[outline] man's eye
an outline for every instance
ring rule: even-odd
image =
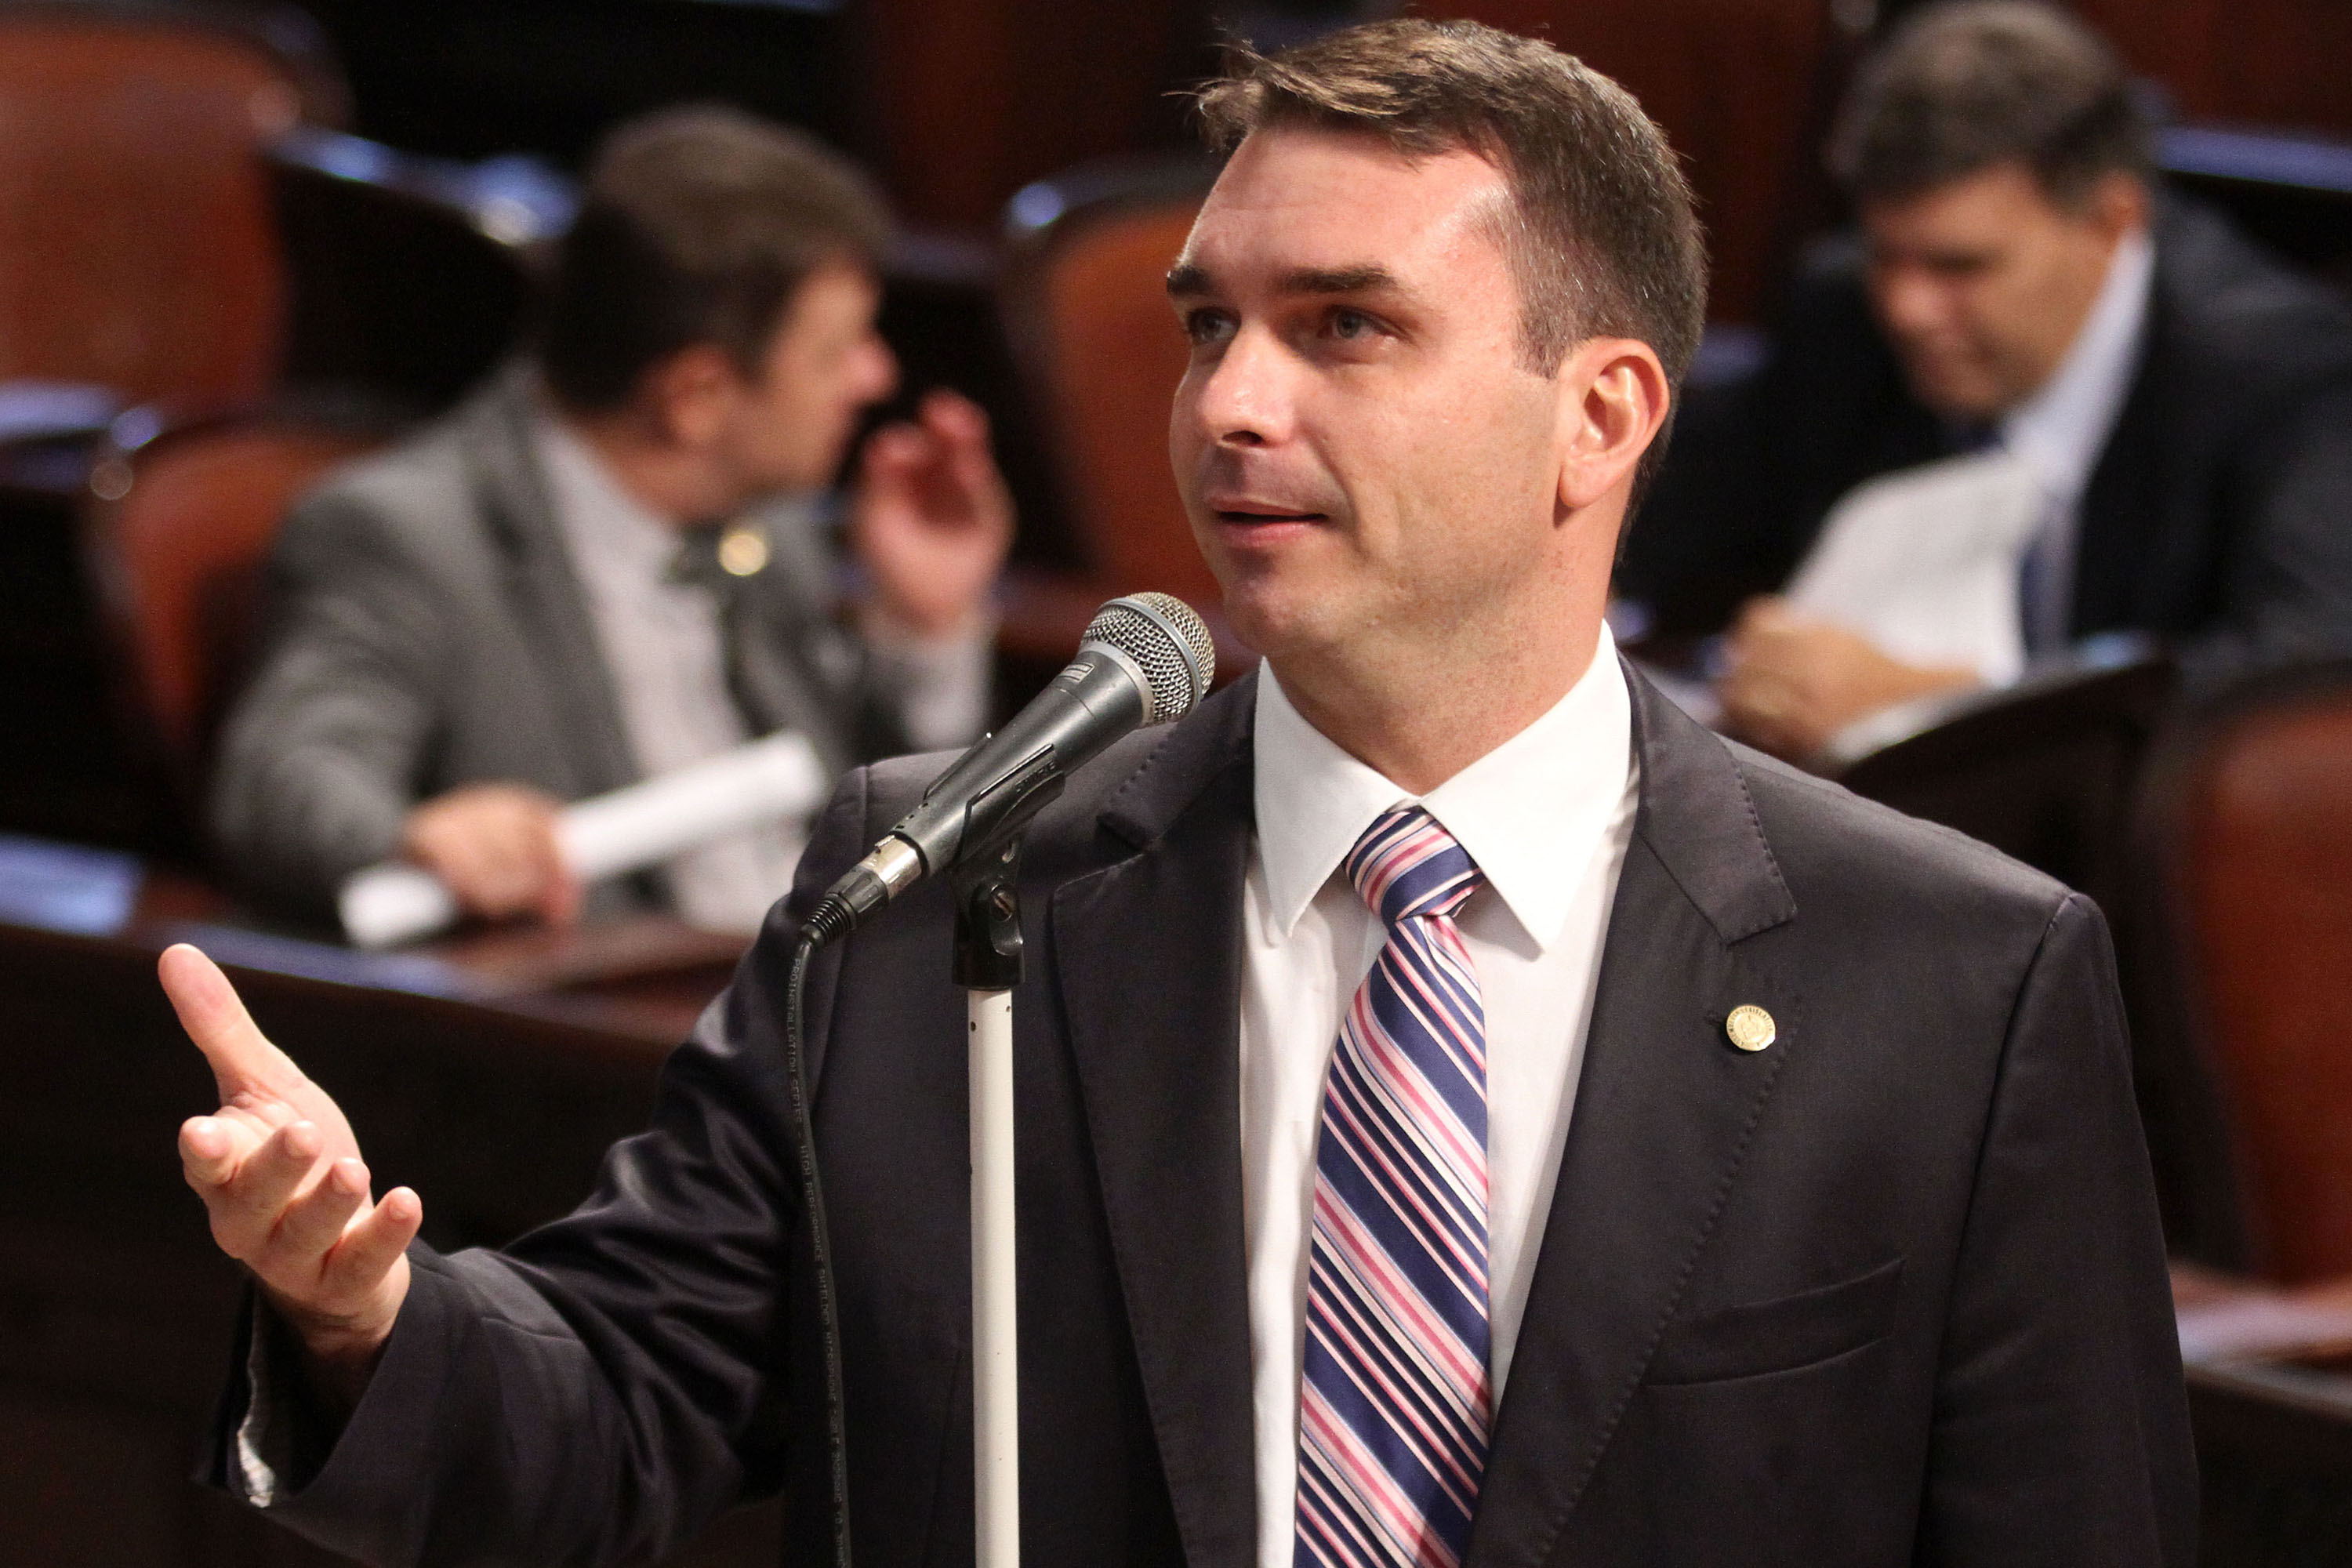
[[[1333,335],[1340,339],[1350,341],[1371,335],[1377,329],[1372,319],[1361,311],[1343,309],[1333,311],[1329,324]]]
[[[1212,346],[1223,342],[1233,334],[1233,319],[1224,312],[1209,310],[1198,310],[1185,313],[1182,325],[1190,341],[1196,346]]]

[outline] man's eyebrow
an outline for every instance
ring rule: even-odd
[[[1368,264],[1339,268],[1310,268],[1295,270],[1284,275],[1277,287],[1282,293],[1309,295],[1356,294],[1401,289],[1396,277],[1382,267]]]
[[[1402,284],[1383,267],[1370,264],[1337,268],[1302,268],[1284,274],[1276,284],[1278,292],[1293,295],[1345,295],[1401,289]],[[1171,296],[1181,298],[1213,293],[1213,279],[1204,268],[1185,262],[1173,268],[1167,275],[1167,289]]]

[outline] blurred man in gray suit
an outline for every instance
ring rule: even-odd
[[[874,327],[887,214],[860,174],[809,139],[730,110],[688,110],[654,116],[617,131],[595,161],[531,356],[412,442],[344,471],[295,509],[272,562],[275,621],[258,672],[225,731],[212,820],[229,863],[256,893],[285,908],[321,912],[353,869],[402,856],[438,874],[474,915],[571,921],[587,905],[662,900],[697,924],[749,930],[788,883],[798,844],[781,827],[713,842],[634,885],[583,889],[562,864],[554,832],[559,805],[692,763],[781,727],[804,732],[832,771],[896,752],[966,742],[984,719],[989,628],[984,606],[1013,525],[980,409],[952,394],[932,394],[913,422],[877,431],[860,456],[848,526],[866,586],[845,624],[817,494],[838,468],[861,412],[895,390],[898,366]]]

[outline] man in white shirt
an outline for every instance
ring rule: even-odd
[[[1917,696],[1994,681],[2097,632],[2134,631],[2168,645],[2192,689],[2286,661],[2352,652],[2352,316],[2330,291],[2258,252],[2217,216],[2162,189],[2139,89],[2113,50],[2073,16],[2031,0],[1967,0],[1919,8],[1864,63],[1831,142],[1832,168],[1854,199],[1857,230],[1815,246],[1801,262],[1759,374],[1687,409],[1675,458],[1628,542],[1620,584],[1671,632],[1711,632],[1745,595],[1775,589],[1734,614],[1719,696],[1732,730],[1786,755],[1804,758],[1854,719]],[[1969,454],[2006,460],[2023,496],[1993,483],[1969,513],[1947,481]]]
[[[891,752],[967,742],[985,721],[990,625],[985,600],[1011,535],[1012,513],[977,407],[944,391],[866,444],[847,503],[849,534],[867,584],[849,626],[837,614],[839,568],[821,503],[864,409],[891,395],[898,367],[874,326],[887,216],[859,174],[809,139],[732,111],[691,109],[623,126],[598,153],[529,360],[397,450],[344,470],[295,509],[276,552],[278,626],[226,731],[214,788],[214,820],[232,869],[265,899],[318,910],[353,869],[398,854],[437,874],[477,916],[573,919],[584,896],[556,848],[561,805],[706,759],[780,727],[804,732],[831,772]],[[780,826],[708,844],[632,885],[593,889],[608,905],[655,898],[695,923],[749,933],[788,885],[799,842]]]
[[[1999,856],[1735,749],[1691,723],[1616,660],[1602,619],[1614,544],[1703,320],[1704,259],[1688,193],[1662,135],[1622,89],[1547,46],[1468,23],[1365,24],[1267,59],[1241,52],[1202,108],[1227,163],[1168,280],[1192,354],[1171,420],[1177,482],[1234,624],[1267,662],[1164,732],[1118,742],[1032,824],[1021,876],[1030,973],[1017,997],[1022,1557],[1034,1565],[1409,1568],[1494,1564],[2167,1564],[2189,1560],[2194,1482],[2166,1279],[2097,912]],[[792,931],[777,926],[673,1062],[652,1131],[616,1149],[596,1199],[499,1255],[413,1247],[423,1201],[405,1188],[378,1198],[332,1101],[254,1031],[222,977],[193,949],[164,955],[165,984],[221,1080],[223,1110],[183,1128],[182,1157],[222,1242],[262,1283],[206,1474],[314,1540],[383,1562],[657,1555],[732,1498],[782,1489],[791,1563],[834,1557],[823,1353],[778,1042]],[[860,1563],[969,1562],[973,1547],[964,1001],[945,975],[950,903],[936,880],[817,960],[807,993],[821,1158],[841,1307],[850,1520]],[[792,909],[800,914],[920,795],[941,760],[913,757],[854,774],[817,827]]]
[[[1992,5],[1973,34],[1963,14],[1927,18],[1890,43],[1849,104],[1839,149],[1843,172],[1869,180],[1858,199],[1872,305],[1920,401],[1976,441],[2006,449],[2038,494],[2036,523],[1996,552],[2016,605],[2014,640],[2029,650],[2058,648],[2068,639],[2078,502],[2137,367],[2153,272],[2145,124],[2101,101],[2129,92],[2119,68],[2086,34],[2026,6]],[[1809,756],[1843,726],[1880,708],[1984,679],[1982,662],[1924,667],[1904,662],[1862,634],[1870,605],[1804,601],[1764,599],[1748,605],[1729,638],[1729,669],[1717,687],[1734,731],[1790,756]],[[1977,167],[1891,179],[1881,166],[1905,152],[1918,161],[1916,126],[1927,121],[1957,143],[1968,130],[2007,142],[1969,148]],[[2041,100],[1999,127],[1972,123],[1995,110],[1989,84],[1951,68],[1972,42],[1977,75]],[[2070,65],[2069,53],[2090,48],[2100,69],[2050,86],[2033,79],[2035,46]],[[1938,89],[1944,114],[1932,122],[1921,102]]]

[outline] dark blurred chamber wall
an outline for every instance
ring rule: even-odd
[[[841,5],[715,0],[303,0],[333,38],[352,80],[360,133],[414,150],[468,157],[526,149],[575,163],[602,128],[633,111],[686,99],[720,99],[808,126],[867,157],[913,223],[933,228],[992,229],[1006,199],[1025,183],[1094,156],[1184,145],[1187,135],[1179,89],[1214,70],[1217,39],[1229,30],[1268,41],[1381,7],[1334,0],[846,0]],[[1686,158],[1716,246],[1717,319],[1754,320],[1778,263],[1808,229],[1834,215],[1814,150],[1858,41],[1906,6],[1885,0],[1472,0],[1417,7],[1546,36],[1633,88]],[[2183,116],[2352,134],[2352,19],[2340,0],[2079,0],[2075,8],[2111,37],[2136,68],[2162,85]]]

